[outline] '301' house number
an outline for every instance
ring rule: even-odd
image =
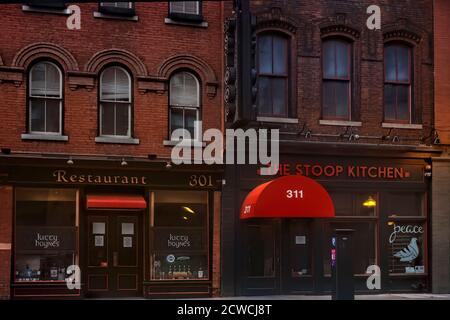
[[[194,187],[211,187],[213,186],[212,177],[211,175],[191,175],[189,179],[189,186]]]
[[[286,191],[286,198],[291,199],[303,199],[304,197],[304,191],[302,190],[295,190],[289,189],[287,190]]]

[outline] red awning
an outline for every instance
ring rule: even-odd
[[[333,203],[327,191],[317,182],[309,178],[299,175],[292,175],[278,178],[269,182],[259,185],[248,194],[242,205],[240,215],[240,219],[259,218],[330,218],[335,216],[334,207]]]
[[[88,209],[144,209],[148,206],[143,196],[135,195],[87,195],[86,205]]]

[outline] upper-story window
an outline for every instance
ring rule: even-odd
[[[200,119],[200,85],[196,76],[191,73],[184,71],[173,74],[170,80],[169,106],[170,134],[177,129],[184,129],[190,132],[190,139],[197,139],[197,137],[194,128],[194,122]]]
[[[134,16],[135,14],[134,2],[100,2],[99,5],[99,11],[102,13],[117,15]]]
[[[328,39],[323,42],[322,65],[322,118],[334,120],[351,120],[351,98],[352,86],[351,79],[352,75],[351,50],[352,44],[346,40],[336,39]]]
[[[28,130],[30,133],[62,135],[62,108],[63,104],[62,87],[62,73],[59,67],[55,63],[44,61],[35,64],[29,71],[29,119]]]
[[[170,18],[175,19],[181,19],[199,21],[203,20],[202,15],[202,5],[201,1],[176,1],[178,2],[171,1],[169,4],[169,14]]]
[[[129,74],[124,68],[117,66],[107,67],[101,74],[100,79],[100,108],[99,112],[100,118],[99,125],[100,123],[100,136],[113,137],[131,137],[132,112],[131,107],[132,100],[131,95],[131,78]]]
[[[411,61],[411,49],[409,46],[401,44],[389,44],[385,46],[384,55],[385,78],[384,83],[384,121],[390,122],[411,123],[411,104],[412,88]]]
[[[58,10],[67,8],[64,0],[29,0],[25,2],[25,4],[31,7],[49,9],[54,9]]]
[[[287,37],[277,33],[265,33],[258,36],[257,44],[258,50],[257,64],[258,72],[258,115],[262,116],[283,117],[288,117],[289,89],[289,41]]]

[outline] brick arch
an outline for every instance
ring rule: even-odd
[[[147,69],[145,65],[141,60],[141,59],[131,52],[123,49],[108,49],[97,52],[93,55],[87,63],[85,67],[87,72],[98,73],[106,65],[110,63],[120,63],[126,66],[133,72],[135,76],[144,77],[148,75]]]
[[[14,58],[12,63],[12,67],[28,68],[28,67],[35,59],[42,58],[51,58],[59,62],[63,68],[67,71],[77,71],[79,70],[77,61],[71,53],[67,50],[61,46],[51,43],[42,42],[38,43],[34,43],[23,48],[16,54]]]
[[[399,19],[394,23],[387,25],[383,28],[383,38],[384,42],[398,41],[406,42],[414,46],[419,45],[423,37],[422,32],[419,28],[406,19],[402,18],[403,19]]]
[[[281,8],[277,7],[273,7],[268,10],[262,11],[256,13],[257,17],[256,29],[258,33],[264,30],[277,30],[288,34],[292,36],[297,32],[298,26],[296,20],[282,12]]]
[[[159,78],[169,79],[170,75],[178,69],[190,69],[196,73],[200,76],[205,87],[207,91],[207,95],[212,98],[216,96],[217,91],[218,83],[217,77],[212,67],[203,60],[193,55],[185,54],[178,54],[170,57],[165,60],[159,67],[157,72]]]

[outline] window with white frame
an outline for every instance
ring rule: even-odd
[[[131,2],[101,2],[100,5],[102,7],[110,7],[117,8],[132,9],[133,7],[133,3]]]
[[[170,2],[170,13],[173,14],[195,15],[200,15],[200,10],[201,4],[200,6],[200,1],[185,1],[173,2],[174,1]]]
[[[190,139],[198,139],[194,129],[194,121],[199,120],[200,100],[200,85],[197,77],[191,73],[184,71],[173,74],[170,80],[170,100],[169,105],[170,113],[169,117],[170,121],[170,134],[172,134],[175,129],[184,129],[190,132]]]
[[[113,137],[131,137],[131,78],[129,74],[124,68],[117,66],[107,67],[101,74],[100,79],[100,136]]]
[[[62,93],[62,73],[58,66],[51,62],[44,61],[37,63],[30,69],[29,76],[29,119],[28,130],[30,133],[62,135],[62,106],[63,102]]]

